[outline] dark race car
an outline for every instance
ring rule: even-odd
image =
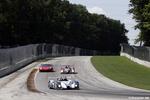
[[[39,67],[39,71],[42,72],[54,72],[53,65],[51,64],[41,64]]]

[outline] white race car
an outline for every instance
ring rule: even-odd
[[[59,90],[68,89],[79,89],[79,82],[74,80],[69,80],[66,78],[62,79],[61,77],[60,79],[54,80],[49,80],[48,85],[49,89],[59,89],[57,90],[61,89]]]
[[[62,67],[60,73],[63,74],[76,74],[78,72],[75,72],[75,68],[74,67],[70,67],[69,64],[67,67],[66,65],[63,69]]]

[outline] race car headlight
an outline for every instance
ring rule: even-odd
[[[58,85],[58,87],[61,87],[61,85]]]
[[[42,70],[41,66],[39,69]]]

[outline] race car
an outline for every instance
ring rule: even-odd
[[[53,65],[51,64],[41,64],[39,67],[39,71],[42,72],[54,72]]]
[[[68,65],[66,66],[63,68],[62,67],[60,73],[63,74],[77,74],[77,72],[75,72],[75,68],[73,66],[72,68]]]
[[[61,79],[53,80],[49,80],[48,84],[48,88],[51,89],[62,90],[75,89],[79,89],[79,82],[75,80],[70,80],[72,79],[68,80],[67,78],[62,79],[64,78],[59,78]]]

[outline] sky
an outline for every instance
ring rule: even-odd
[[[78,4],[82,4],[82,5],[86,6],[86,7],[90,13],[94,13],[103,14],[110,18],[117,20],[120,20],[122,24],[123,23],[124,23],[126,28],[129,32],[128,31],[127,35],[129,39],[129,43],[132,45],[136,45],[134,43],[134,41],[137,37],[139,32],[139,30],[135,30],[134,27],[136,24],[136,23],[134,19],[132,19],[132,14],[129,14],[128,11],[130,9],[129,5],[130,3],[129,1],[131,0],[68,0],[72,3]]]

